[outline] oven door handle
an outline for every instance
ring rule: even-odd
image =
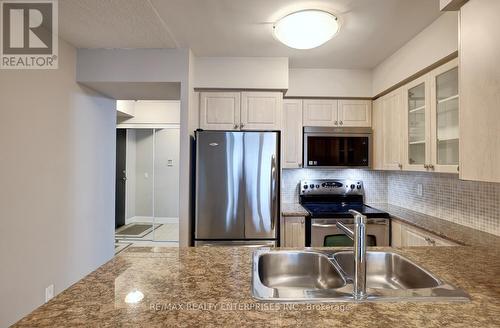
[[[312,227],[327,228],[337,228],[336,224],[324,224],[314,223],[313,222]]]

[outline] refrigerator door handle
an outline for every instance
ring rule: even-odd
[[[271,181],[271,194],[270,192],[271,198],[271,230],[275,230],[276,212],[276,160],[275,155],[272,155],[271,160],[271,175],[270,173]]]

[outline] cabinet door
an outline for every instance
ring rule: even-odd
[[[240,128],[246,130],[279,130],[281,126],[282,96],[282,92],[242,92],[241,97],[242,104],[241,105],[241,123]]]
[[[433,234],[415,227],[412,227],[405,224],[401,224],[401,236],[402,246],[406,247],[417,246],[458,246],[458,244],[448,240],[439,237]]]
[[[338,126],[338,100],[311,99],[303,100],[303,126]]]
[[[373,131],[373,158],[372,156],[373,164],[373,169],[378,170],[384,169],[383,164],[383,150],[384,134],[383,121],[382,102],[382,98],[377,98],[373,103],[372,127]]]
[[[429,81],[429,76],[428,74],[411,82],[403,88],[404,92],[403,99],[405,110],[404,109],[405,134],[404,158],[403,169],[413,171],[426,171],[430,163],[430,103],[429,98],[430,94]]]
[[[403,246],[402,241],[402,225],[399,221],[391,220],[391,246],[394,247],[401,247]]]
[[[283,217],[284,223],[285,230],[284,228],[285,241],[284,246],[287,247],[305,247],[305,217]]]
[[[458,58],[447,63],[431,72],[431,160],[432,164],[430,169],[437,172],[458,173],[459,155],[459,104],[458,81]]]
[[[240,118],[240,93],[236,92],[202,92],[200,95],[200,128],[208,130],[234,130],[239,128]]]
[[[500,183],[500,77],[500,42],[498,42],[498,32],[500,28],[500,20],[498,16],[500,9],[500,1],[467,1],[460,10],[460,51],[459,55],[460,65],[460,142],[460,178],[466,180],[493,182]]]
[[[353,127],[371,127],[371,100],[338,100],[338,117],[340,126]]]
[[[403,147],[402,138],[403,122],[402,118],[404,110],[402,100],[402,89],[399,89],[383,97],[382,102],[382,121],[384,134],[383,141],[383,168],[387,170],[398,170],[402,169],[402,153]]]
[[[282,168],[296,168],[302,166],[302,142],[303,138],[302,133],[303,133],[302,118],[302,100],[288,99],[283,100],[283,112],[282,135]]]

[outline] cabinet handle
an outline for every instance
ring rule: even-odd
[[[340,125],[343,125],[343,121],[340,121]]]
[[[428,168],[433,170],[434,169],[434,165],[433,164],[429,164],[428,167]]]
[[[234,124],[234,129],[238,129],[238,124]]]
[[[241,130],[244,126],[244,124],[242,123],[240,123],[240,128]]]
[[[429,165],[425,164],[424,163],[424,168],[428,169],[429,167]]]
[[[398,163],[399,170],[400,169],[404,168],[402,167],[404,166],[400,163]]]
[[[338,121],[336,121],[335,120],[334,125],[338,125]]]

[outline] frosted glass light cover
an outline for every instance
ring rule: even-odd
[[[327,12],[320,10],[303,10],[287,15],[274,24],[274,34],[277,39],[284,44],[292,48],[299,49],[311,49],[319,46],[330,40],[339,30],[339,25],[337,17]]]

